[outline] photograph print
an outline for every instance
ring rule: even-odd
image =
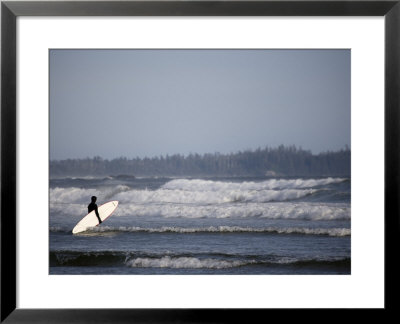
[[[49,275],[329,275],[351,275],[351,50],[345,49],[49,49]]]

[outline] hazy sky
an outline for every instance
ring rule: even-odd
[[[350,144],[350,50],[50,50],[50,159],[81,158],[99,156],[109,159],[120,157],[150,157],[169,154],[210,153],[228,153],[268,146],[295,145],[316,153],[323,151],[341,149]]]

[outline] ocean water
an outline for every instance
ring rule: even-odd
[[[195,274],[223,275],[290,274],[351,274],[351,182],[349,178],[209,178],[205,179],[177,178],[134,178],[119,176],[99,178],[51,178],[50,183],[49,248],[50,274],[149,274],[172,274],[176,275]],[[92,195],[98,196],[97,205],[113,200],[119,200],[119,205],[113,215],[100,225],[73,236],[72,229],[87,212],[87,206]]]

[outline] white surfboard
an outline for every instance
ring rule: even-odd
[[[96,226],[100,223],[96,215],[94,210],[88,214],[80,221],[77,224],[73,229],[71,233],[75,234],[86,231],[88,228]],[[118,201],[110,201],[98,207],[98,211],[100,218],[103,222],[114,212],[118,205]]]

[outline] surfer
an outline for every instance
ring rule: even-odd
[[[91,198],[91,202],[88,206],[88,213],[89,213],[94,210],[95,210],[95,213],[99,221],[99,224],[103,223],[102,222],[99,215],[98,210],[98,208],[96,202],[97,198],[96,196],[92,196]]]

